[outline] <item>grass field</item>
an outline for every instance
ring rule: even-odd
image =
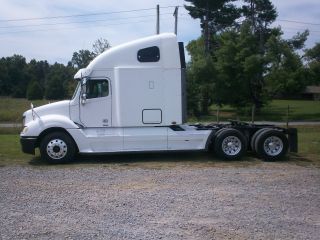
[[[47,100],[37,100],[29,101],[26,99],[9,98],[5,97],[0,97],[0,122],[17,123],[21,123],[22,121],[22,113],[31,108],[30,107],[31,101],[35,107],[43,105],[49,103],[49,101]]]
[[[273,100],[270,104],[263,108],[260,115],[256,116],[255,120],[274,121],[286,121],[288,104],[290,106],[289,115],[289,121],[320,121],[320,101],[291,100]],[[2,97],[0,100],[0,123],[15,123],[20,124],[22,119],[22,113],[30,108],[30,104],[32,101],[35,107],[49,103],[49,100],[43,100],[29,101],[25,99],[19,99]],[[251,121],[251,110],[249,109],[237,114],[235,110],[229,106],[224,106],[220,111],[220,120],[222,121],[230,119],[239,119],[243,121]],[[210,107],[210,115],[197,118],[189,118],[189,122],[212,122],[216,121],[217,106],[214,105]]]
[[[18,136],[19,129],[13,129],[9,132],[8,129],[0,129],[0,166],[11,165],[42,165],[42,164],[38,157],[22,153],[19,141],[19,134]],[[291,154],[290,159],[294,161],[302,161],[315,164],[319,166],[320,164],[320,126],[310,126],[304,127],[298,126],[299,154]],[[187,158],[188,161],[195,161],[198,163],[210,161],[217,161],[217,159],[209,157],[203,157],[202,155],[194,154]],[[156,158],[153,155],[151,158],[160,163],[162,162],[175,161],[175,158],[169,157],[169,161],[165,155]],[[128,161],[127,159],[134,161],[140,161],[139,156],[134,158],[130,157],[130,158],[127,157],[121,158],[123,161],[124,158]],[[252,161],[252,157],[249,157],[242,160]],[[178,159],[179,161],[184,158],[182,154]],[[89,160],[85,160],[85,163],[90,163],[90,156]],[[39,156],[38,152],[35,156]],[[144,157],[144,159],[150,159]]]
[[[255,121],[281,121],[285,122],[287,118],[288,105],[289,107],[289,121],[320,121],[320,101],[294,100],[274,100],[263,108],[260,114],[255,116]],[[238,113],[234,109],[229,106],[224,106],[220,109],[219,120],[224,121],[230,119],[238,119],[244,121],[251,121],[251,109],[244,109],[242,112]],[[217,118],[217,106],[213,104],[210,108],[210,112],[209,116],[203,116],[197,119],[191,117],[191,121],[214,122]]]

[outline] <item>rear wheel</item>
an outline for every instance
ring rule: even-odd
[[[259,135],[263,132],[270,129],[266,128],[262,128],[255,132],[251,138],[250,144],[251,150],[252,152],[256,152],[255,145],[256,140]]]
[[[226,129],[222,131],[216,136],[216,138],[214,144],[216,154],[225,159],[238,159],[242,157],[245,152],[247,148],[247,143],[245,138],[241,132],[235,129]]]
[[[288,150],[289,143],[287,137],[280,131],[272,129],[271,129],[264,131],[257,136],[255,143],[255,149],[258,155],[265,160],[272,161],[279,160],[285,156]]]
[[[40,149],[41,157],[45,160],[51,163],[63,163],[70,162],[74,157],[76,149],[73,140],[70,136],[63,132],[55,132],[47,135],[43,138],[40,144]]]

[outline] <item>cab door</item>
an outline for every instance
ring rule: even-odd
[[[86,127],[90,128],[95,127],[107,127],[111,126],[111,119],[112,121],[111,114],[112,114],[111,107],[111,90],[110,81],[107,79],[90,79],[86,82],[85,95],[85,99],[86,100],[82,99],[80,105],[80,111],[79,111],[81,123]]]

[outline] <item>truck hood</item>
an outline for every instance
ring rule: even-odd
[[[69,117],[69,106],[70,100],[63,100],[65,101],[61,101],[44,105],[39,107],[34,108],[34,110],[40,117],[45,115],[49,115],[53,114],[58,115],[62,115],[68,117]]]
[[[70,118],[69,109],[70,100],[63,100],[65,101],[61,101],[44,105],[39,107],[34,108],[34,111],[37,117],[41,117],[47,115],[51,115],[51,114],[64,116]],[[30,109],[23,114],[23,116],[25,120],[25,124],[32,120],[33,119],[32,114],[32,110]]]

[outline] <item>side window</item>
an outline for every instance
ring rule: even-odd
[[[160,60],[160,51],[158,47],[157,46],[153,46],[153,47],[144,48],[139,50],[137,54],[137,58],[139,62],[156,62]]]
[[[87,80],[86,93],[86,98],[89,99],[94,98],[105,97],[109,95],[109,85],[107,80],[89,80],[88,82]]]

